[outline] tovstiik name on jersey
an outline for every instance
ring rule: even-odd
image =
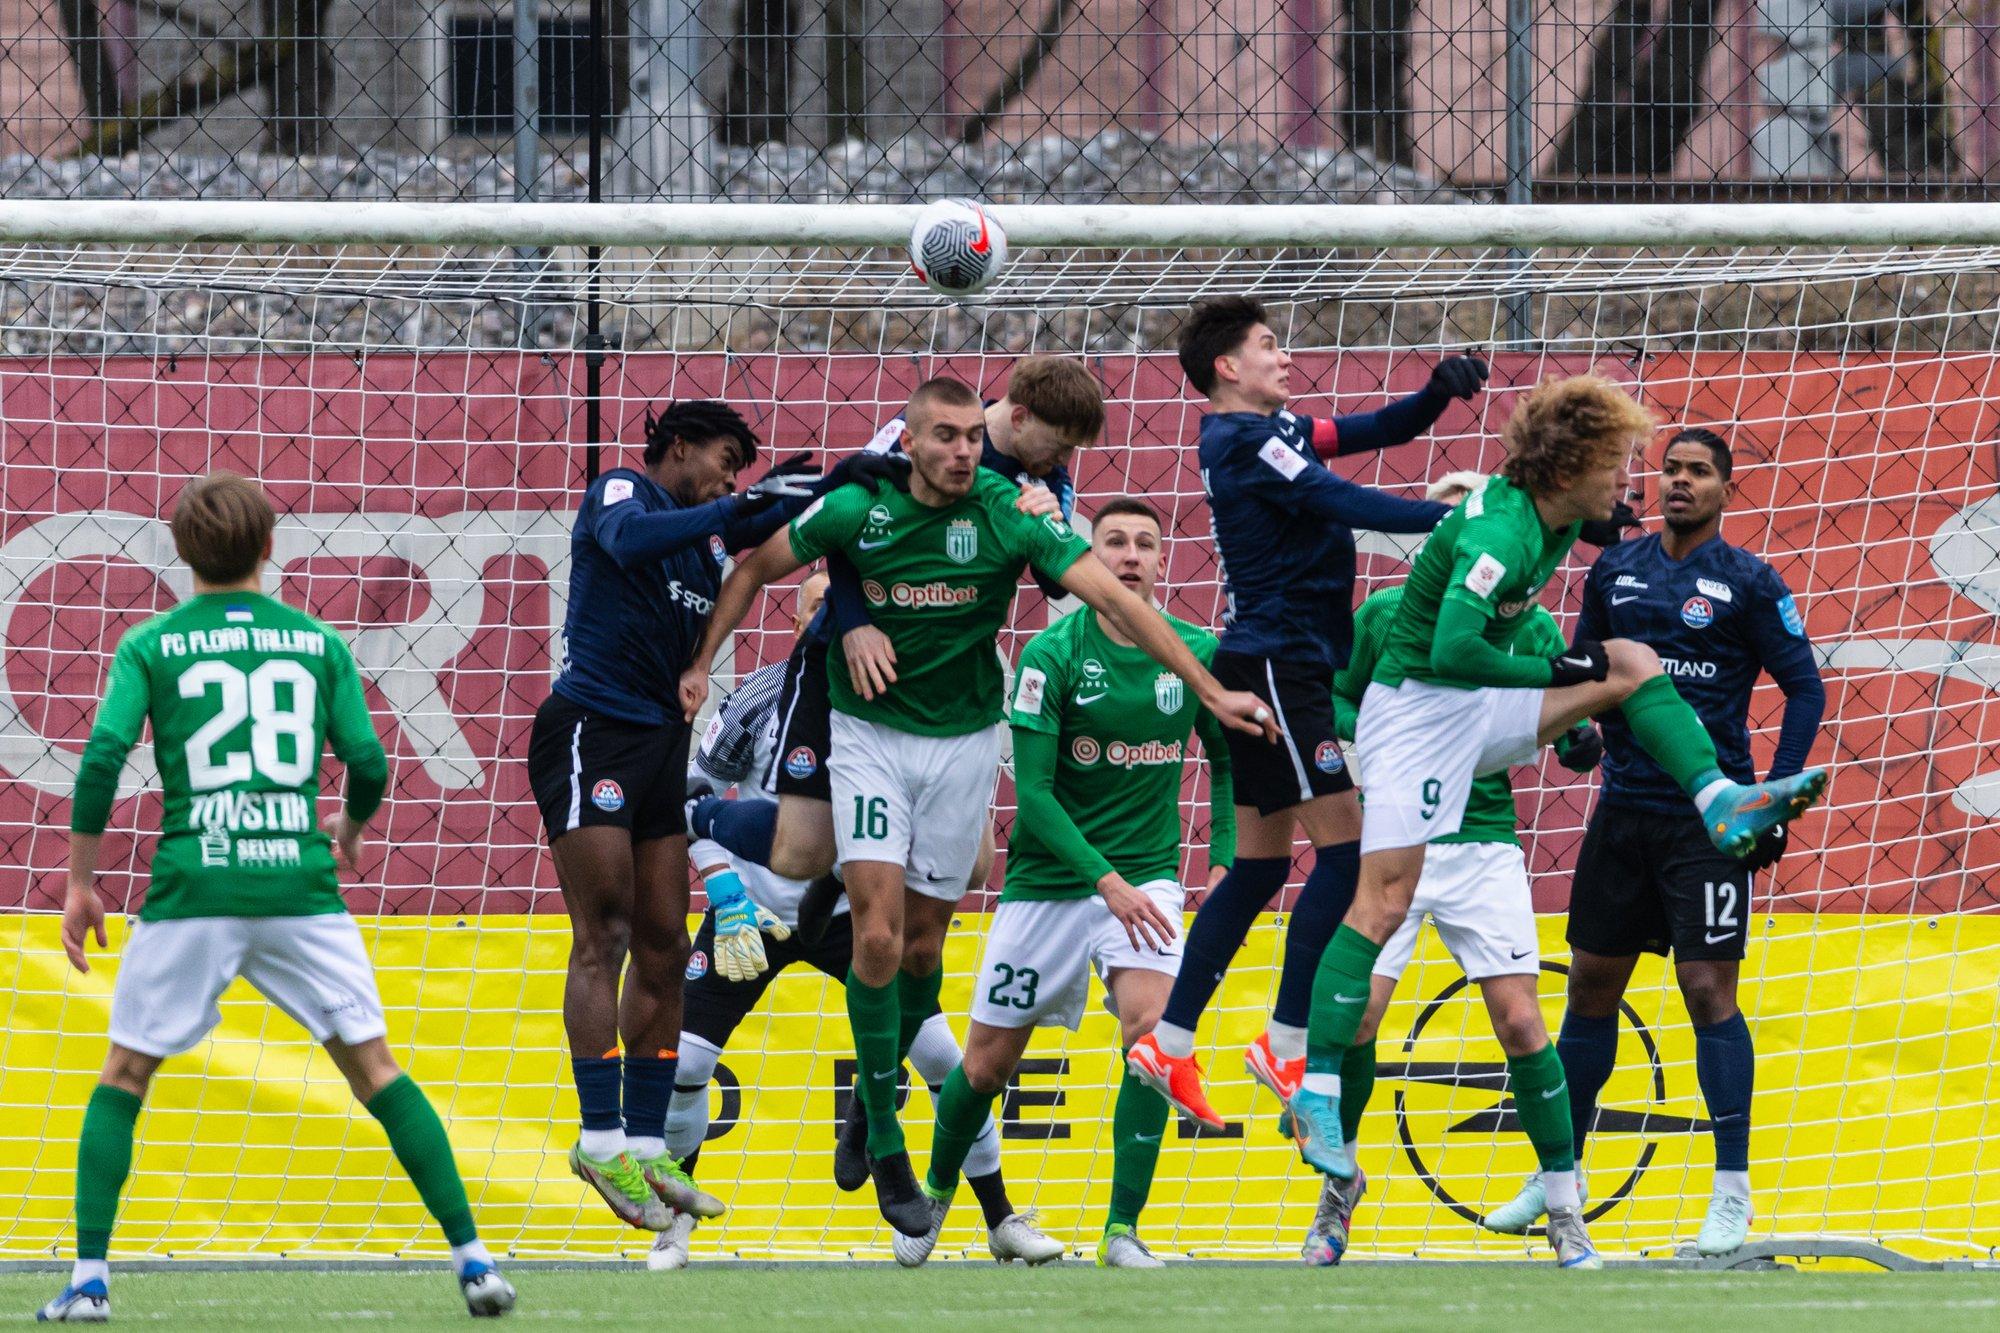
[[[208,831],[308,833],[314,830],[313,809],[307,798],[297,792],[245,792],[219,791],[196,796],[191,803],[188,821],[188,828]]]
[[[1183,744],[1179,741],[1150,741],[1134,744],[1116,740],[1101,744],[1094,738],[1087,736],[1076,736],[1071,743],[1071,756],[1080,766],[1092,766],[1101,759],[1108,765],[1129,770],[1138,767],[1181,763],[1183,759]]]
[[[890,605],[909,610],[948,609],[975,603],[981,594],[976,586],[955,586],[943,581],[915,585],[899,582],[886,587],[874,580],[864,580],[863,593],[872,606]]]
[[[162,654],[169,656],[200,656],[249,651],[323,657],[325,653],[324,635],[317,631],[233,626],[227,626],[214,629],[161,634],[159,641]]]

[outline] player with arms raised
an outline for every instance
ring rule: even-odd
[[[1235,812],[1222,730],[1185,688],[1100,612],[1083,608],[1057,621],[1027,644],[1020,662],[1012,711],[1017,814],[1009,842],[1005,884],[976,982],[964,1063],[944,1084],[925,1189],[934,1206],[933,1239],[944,1221],[965,1156],[1022,1058],[1037,1025],[1078,1026],[1084,1014],[1093,967],[1103,981],[1126,1049],[1152,1029],[1163,1008],[1181,958],[1181,780],[1191,730],[1199,732],[1212,766],[1209,864],[1226,868],[1233,858]],[[1160,1267],[1136,1233],[1138,1217],[1148,1196],[1169,1110],[1167,1102],[1128,1070],[1115,1100],[1112,1205],[1096,1256],[1100,1267]],[[1151,605],[1166,560],[1160,517],[1147,501],[1124,496],[1102,505],[1092,523],[1091,550],[1125,587]],[[1188,648],[1206,663],[1217,642],[1207,630],[1167,617]]]
[[[104,911],[94,887],[103,832],[126,758],[150,722],[162,789],[162,825],[146,897],[123,954],[111,1004],[109,1052],[81,1126],[76,1193],[78,1250],[71,1282],[37,1317],[47,1321],[101,1322],[109,1318],[107,1251],[121,1190],[130,1170],[136,1121],[154,1074],[166,1059],[196,1047],[221,1019],[216,1002],[239,975],[321,1042],[359,1100],[383,1126],[394,1152],[445,1233],[465,1302],[473,1315],[504,1315],[516,1299],[477,1234],[449,1139],[427,1097],[391,1055],[372,967],[338,888],[338,866],[357,864],[366,823],[386,792],[389,765],[367,709],[358,669],[346,644],[329,626],[262,593],[276,517],[261,487],[237,475],[217,472],[185,488],[170,524],[176,550],[193,572],[193,598],[128,630],[115,649],[108,689],[84,751],[72,808],[70,862],[61,936],[71,965],[87,973],[86,940],[105,945]],[[328,738],[348,774],[345,807],[320,827],[315,820],[321,757]]]
[[[1776,861],[1786,845],[1784,825],[1766,832],[1747,856],[1731,856],[1712,845],[1686,795],[1639,744],[1631,727],[1614,713],[1606,717],[1603,788],[1578,857],[1568,920],[1568,940],[1574,951],[1559,1049],[1571,1091],[1575,1151],[1580,1155],[1595,1113],[1597,1095],[1615,1066],[1620,1002],[1640,952],[1673,953],[1676,977],[1694,1029],[1696,1073],[1711,1119],[1716,1157],[1715,1188],[1696,1243],[1701,1254],[1727,1254],[1746,1242],[1750,1217],[1749,1146],[1755,1050],[1736,996],[1754,874]],[[1579,637],[1625,637],[1651,646],[1712,737],[1724,772],[1739,782],[1753,778],[1747,718],[1758,675],[1768,672],[1787,698],[1768,777],[1781,780],[1802,770],[1823,715],[1826,695],[1801,616],[1781,577],[1766,562],[1720,538],[1721,517],[1732,494],[1733,459],[1725,439],[1698,426],[1672,436],[1659,472],[1664,530],[1608,550],[1595,562],[1585,585]],[[1485,1223],[1497,1231],[1523,1231],[1544,1211],[1537,1180]]]
[[[1290,1108],[1302,1155],[1319,1170],[1344,1181],[1356,1173],[1342,1136],[1340,1068],[1366,1013],[1372,971],[1386,941],[1403,924],[1424,869],[1426,844],[1460,829],[1474,779],[1532,759],[1537,749],[1583,719],[1618,707],[1638,742],[1698,807],[1709,839],[1731,854],[1749,849],[1760,835],[1807,809],[1826,788],[1823,768],[1767,784],[1739,785],[1722,772],[1712,740],[1647,646],[1629,640],[1581,641],[1548,658],[1513,656],[1506,648],[1586,519],[1608,519],[1628,484],[1627,461],[1651,436],[1652,417],[1613,382],[1587,375],[1546,382],[1522,398],[1503,432],[1507,453],[1500,474],[1461,504],[1431,537],[1414,562],[1387,645],[1360,711],[1356,739],[1371,769],[1357,898],[1323,957],[1314,988],[1307,1072]],[[1569,1191],[1558,1196],[1559,1175],[1547,1175],[1550,1239],[1564,1267],[1594,1267],[1599,1262],[1584,1230],[1572,1172]],[[1562,1064],[1552,1048],[1512,1068],[1517,1102],[1563,1088]]]
[[[1033,566],[1106,615],[1150,656],[1181,677],[1209,710],[1231,725],[1258,730],[1269,715],[1254,695],[1224,691],[1160,614],[1119,583],[1057,515],[1032,518],[1016,510],[1017,486],[978,466],[985,412],[975,392],[955,380],[935,379],[918,386],[905,411],[910,491],[849,486],[830,493],[743,562],[725,583],[698,662],[682,678],[682,703],[691,717],[707,694],[706,660],[743,619],[761,587],[832,551],[843,551],[861,574],[871,614],[896,651],[897,680],[873,700],[860,697],[841,659],[828,664],[833,716],[831,783],[839,854],[853,916],[854,962],[846,987],[872,1171],[883,1216],[905,1236],[922,1236],[930,1230],[931,1210],[912,1171],[894,1104],[899,1045],[937,1002],[943,939],[977,857],[997,774],[1005,687],[995,646],[1024,566]]]

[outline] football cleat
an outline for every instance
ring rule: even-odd
[[[1331,1178],[1346,1181],[1356,1176],[1357,1170],[1343,1142],[1339,1099],[1300,1088],[1289,1105],[1293,1134],[1301,1156],[1307,1163]]]
[[[672,1218],[668,1205],[657,1196],[638,1165],[627,1153],[620,1153],[615,1158],[602,1160],[583,1155],[580,1144],[572,1147],[568,1159],[571,1172],[598,1193],[621,1220],[634,1227],[654,1231],[664,1230]]]
[[[679,1159],[663,1154],[658,1157],[637,1162],[646,1184],[664,1205],[673,1212],[689,1213],[700,1219],[719,1218],[727,1209],[719,1198],[703,1191],[687,1173],[680,1168]]]
[[[1122,1223],[1109,1226],[1100,1241],[1096,1251],[1096,1266],[1103,1268],[1157,1269],[1165,1267],[1164,1263],[1152,1254],[1133,1228]]]
[[[647,1268],[652,1271],[677,1271],[685,1268],[690,1264],[689,1242],[698,1220],[690,1213],[676,1213],[667,1229],[656,1236],[647,1258]]]
[[[1603,1263],[1588,1235],[1580,1208],[1555,1208],[1548,1212],[1547,1236],[1557,1256],[1558,1267],[1565,1269],[1593,1270],[1602,1268]]]
[[[1193,1057],[1171,1057],[1161,1050],[1153,1034],[1149,1033],[1131,1046],[1127,1059],[1128,1068],[1136,1078],[1159,1093],[1179,1112],[1213,1129],[1224,1129],[1227,1125],[1208,1103],[1203,1087],[1199,1062]]]
[[[1288,1104],[1300,1086],[1305,1072],[1305,1061],[1303,1057],[1290,1060],[1280,1060],[1271,1052],[1268,1032],[1261,1035],[1245,1052],[1245,1065],[1256,1081],[1270,1091],[1284,1104]]]
[[[930,1201],[917,1182],[907,1150],[869,1159],[870,1173],[875,1185],[879,1211],[895,1230],[908,1237],[919,1238],[931,1230],[933,1219]]]
[[[1739,858],[1751,852],[1759,836],[1803,813],[1819,800],[1826,790],[1830,776],[1825,768],[1816,766],[1791,777],[1752,784],[1733,784],[1710,799],[1701,812],[1705,828],[1713,844],[1726,855]]]
[[[930,1212],[930,1225],[921,1236],[910,1236],[898,1230],[892,1230],[892,1252],[897,1263],[907,1269],[922,1266],[933,1252],[950,1208],[952,1195],[937,1196],[926,1185],[923,1190],[924,1203]]]
[[[1727,1254],[1739,1249],[1746,1243],[1752,1212],[1750,1200],[1731,1193],[1717,1192],[1712,1197],[1696,1243],[1697,1252],[1705,1257]]]
[[[865,1109],[857,1092],[851,1090],[842,1122],[838,1130],[833,1161],[833,1177],[837,1188],[844,1192],[857,1191],[869,1180],[869,1172],[866,1148],[868,1129]]]
[[[473,1260],[457,1273],[458,1281],[469,1312],[474,1317],[499,1317],[511,1311],[515,1305],[516,1291],[491,1264]]]
[[[37,1311],[36,1318],[38,1322],[108,1322],[110,1318],[110,1306],[107,1283],[101,1279],[93,1278],[81,1284],[67,1286],[55,1297]]]
[[[1301,1250],[1301,1260],[1309,1266],[1334,1266],[1339,1264],[1348,1246],[1353,1210],[1366,1192],[1366,1174],[1357,1168],[1352,1181],[1342,1181],[1329,1177],[1324,1181],[1317,1213]]]
[[[1526,1234],[1546,1213],[1546,1195],[1540,1173],[1531,1171],[1513,1199],[1480,1219],[1480,1225],[1486,1229],[1505,1234]],[[1588,1203],[1590,1195],[1587,1181],[1579,1169],[1577,1181],[1580,1202]]]
[[[1061,1259],[1064,1253],[1063,1245],[1040,1231],[1036,1223],[1038,1213],[1031,1209],[1025,1212],[1010,1214],[988,1232],[988,1250],[995,1261],[1003,1264],[1016,1260],[1035,1266]]]

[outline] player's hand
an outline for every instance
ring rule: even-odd
[[[1023,477],[1015,504],[1017,511],[1027,516],[1036,518],[1054,515],[1060,517],[1061,511],[1060,502],[1051,489],[1040,483]]]
[[[105,914],[94,888],[88,884],[70,882],[66,893],[61,924],[61,938],[68,961],[78,972],[86,974],[91,970],[85,951],[87,937],[93,936],[99,949],[106,948]]]
[[[1446,358],[1434,368],[1427,386],[1430,392],[1453,398],[1468,400],[1479,394],[1489,376],[1488,364],[1478,356],[1460,355]]]
[[[1767,869],[1783,856],[1788,846],[1788,825],[1780,825],[1759,836],[1751,851],[1739,859],[1745,872],[1755,872]]]
[[[1557,688],[1584,683],[1603,681],[1607,679],[1610,665],[1608,654],[1602,641],[1579,640],[1563,653],[1549,658],[1552,670],[1550,688]]]
[[[908,491],[911,462],[906,454],[862,450],[843,460],[834,471],[842,483],[857,484],[875,491],[885,482],[902,491]]]
[[[1218,688],[1212,697],[1203,697],[1203,705],[1224,725],[1250,734],[1261,734],[1268,742],[1277,743],[1280,734],[1269,707],[1252,692],[1222,690]]]
[[[752,483],[740,495],[741,512],[748,515],[761,512],[784,498],[808,498],[817,493],[809,483],[819,481],[818,467],[811,453],[799,452],[773,464],[763,477]]]
[[[1615,502],[1611,518],[1600,520],[1587,520],[1579,526],[1578,540],[1603,549],[1619,544],[1623,540],[1626,530],[1641,528],[1641,521],[1631,505],[1623,498]]]
[[[1218,887],[1224,877],[1228,874],[1230,867],[1218,865],[1212,865],[1208,873],[1205,889],[1211,892]]]
[[[763,937],[767,933],[781,942],[792,933],[774,914],[751,900],[737,874],[724,868],[704,878],[704,885],[714,917],[714,954],[717,971],[729,982],[750,982],[769,968]]]
[[[331,841],[338,869],[358,873],[364,830],[364,826],[343,810],[326,818],[322,823],[322,828]]]
[[[865,701],[871,701],[884,694],[897,679],[895,650],[887,635],[872,625],[863,625],[848,631],[843,635],[842,646],[853,689]]]
[[[1558,762],[1571,772],[1586,773],[1596,769],[1605,753],[1601,735],[1595,727],[1588,723],[1580,723],[1564,735],[1562,744],[1557,747]]]
[[[1164,950],[1178,934],[1175,925],[1147,893],[1133,886],[1113,870],[1104,874],[1095,888],[1113,915],[1124,927],[1135,950]]]
[[[681,676],[678,688],[678,696],[684,712],[684,720],[692,724],[706,701],[710,689],[709,672],[706,666],[695,666],[687,669]]]

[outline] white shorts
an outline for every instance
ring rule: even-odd
[[[1543,690],[1537,689],[1457,689],[1407,679],[1395,688],[1371,683],[1363,697],[1355,742],[1365,755],[1368,780],[1363,801],[1362,853],[1418,846],[1459,831],[1473,779],[1535,760]]]
[[[903,866],[908,890],[949,903],[963,898],[978,855],[998,776],[1002,727],[998,724],[969,734],[945,737],[914,735],[837,711],[831,714],[831,749],[828,764],[839,863],[876,862]]]
[[[123,1048],[160,1058],[180,1054],[199,1044],[220,1021],[219,998],[239,975],[322,1043],[335,1036],[350,1045],[385,1036],[385,1022],[373,970],[354,920],[343,912],[308,916],[191,918],[136,922],[123,951],[111,1005],[110,1040]]]
[[[1175,880],[1159,880],[1139,885],[1175,925],[1175,938],[1163,948],[1135,948],[1125,927],[1114,917],[1100,895],[1064,900],[1022,900],[1003,902],[996,908],[986,942],[971,1009],[971,1019],[991,1027],[1061,1026],[1076,1030],[1087,1008],[1089,974],[1093,968],[1106,983],[1112,971],[1135,968],[1178,976],[1183,949],[1183,889]]]
[[[1450,954],[1472,981],[1508,975],[1536,975],[1540,969],[1537,935],[1524,854],[1518,845],[1503,843],[1450,843],[1430,845],[1408,916],[1386,944],[1373,967],[1373,974],[1398,980],[1411,960],[1423,921],[1428,914]]]

